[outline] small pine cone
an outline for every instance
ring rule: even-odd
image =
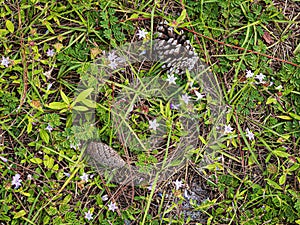
[[[162,68],[166,68],[168,73],[185,74],[186,69],[193,70],[197,64],[198,58],[197,54],[184,34],[183,30],[179,30],[179,34],[174,31],[174,28],[169,26],[165,22],[160,24],[157,28],[158,38],[154,47],[155,54],[158,59],[165,64]]]

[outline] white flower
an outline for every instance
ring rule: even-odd
[[[254,76],[254,73],[250,70],[246,70],[246,78],[250,78]]]
[[[113,68],[113,70],[117,68],[118,64],[114,59],[113,61],[111,61],[109,65],[111,68],[112,70]]]
[[[183,185],[182,181],[179,181],[177,180],[172,183],[174,183],[176,187],[174,188],[177,190],[179,190]]]
[[[154,130],[155,132],[156,130],[159,125],[156,121],[156,119],[155,119],[152,121],[149,120],[149,128]]]
[[[7,162],[8,161],[7,158],[0,156],[0,158],[3,162]]]
[[[174,77],[174,74],[170,75],[166,75],[169,77],[165,80],[169,82],[169,85],[174,84],[176,85],[176,81],[177,77]]]
[[[89,178],[88,174],[84,173],[82,174],[84,175],[80,176],[81,180],[82,180],[86,182],[88,182],[88,178]]]
[[[66,177],[70,177],[70,173],[64,172],[64,174]]]
[[[266,83],[262,80],[265,78],[265,74],[264,76],[261,72],[260,74],[255,76],[255,78],[259,80],[259,83],[263,84]]]
[[[113,211],[114,212],[117,208],[118,210],[118,208],[115,203],[111,202],[112,203],[108,204],[108,210]]]
[[[246,131],[246,136],[247,136],[249,140],[254,140],[254,136],[255,137],[253,133],[247,128]]]
[[[108,195],[107,194],[101,197],[102,201],[107,201],[108,199]]]
[[[112,61],[116,59],[117,58],[117,54],[116,56],[115,52],[109,52],[107,58],[110,60],[108,61]]]
[[[196,101],[200,100],[206,96],[202,94],[195,90],[196,91],[194,91],[197,97]]]
[[[233,130],[233,129],[230,125],[229,123],[229,125],[225,125],[224,132],[224,134],[228,134],[232,132]]]
[[[88,221],[89,220],[93,219],[92,212],[91,214],[90,210],[87,212],[85,212],[85,217]]]
[[[9,58],[10,57],[5,58],[7,57],[2,56],[1,66],[2,65],[6,67],[8,67],[10,63]]]
[[[277,90],[280,90],[284,87],[282,85],[280,85],[274,88]]]
[[[28,180],[32,180],[32,175],[30,174],[28,174],[27,177]]]
[[[181,96],[182,100],[186,103],[184,104],[188,104],[190,98],[191,97],[186,94],[185,94]]]
[[[80,143],[76,144],[71,143],[70,146],[71,149],[72,147],[75,151],[77,149],[82,145]]]
[[[48,125],[45,129],[49,131],[49,134],[53,129],[53,128],[49,123]]]
[[[138,37],[139,35],[139,39],[145,39],[147,34],[149,33],[143,29],[144,30],[139,30],[137,34]]]
[[[55,53],[54,49],[48,49],[46,53],[48,57],[52,57],[56,54]]]
[[[15,189],[18,189],[21,185],[22,180],[19,178],[21,177],[20,174],[15,174],[15,176],[13,176],[12,185],[15,185]]]

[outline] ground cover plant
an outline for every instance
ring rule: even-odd
[[[0,72],[0,224],[248,224],[300,224],[300,147],[300,4],[298,0],[223,1],[219,0],[153,1],[95,1],[91,0],[67,1],[0,1]],[[214,153],[203,163],[207,156],[204,150],[215,118],[209,106],[212,102],[208,92],[195,82],[188,70],[172,69],[172,64],[156,62],[138,62],[119,69],[113,51],[119,47],[138,42],[147,43],[159,38],[165,38],[161,53],[167,55],[176,54],[165,51],[166,45],[174,43],[174,39],[166,44],[174,35],[190,51],[197,54],[201,63],[205,64],[219,85],[223,98],[224,121],[217,129],[222,135],[214,145],[210,146]],[[145,171],[175,150],[179,139],[185,135],[179,117],[196,115],[196,127],[200,132],[197,136],[197,146],[191,147],[185,156],[186,160],[167,177],[135,185],[131,183],[119,183],[89,164],[85,154],[86,147],[83,142],[95,135],[125,162]],[[162,137],[160,146],[148,152],[132,142],[127,149],[126,142],[117,136],[118,129],[112,115],[114,101],[121,100],[122,92],[129,89],[138,92],[131,85],[139,81],[159,77],[166,86],[171,85],[182,88],[178,104],[161,98],[141,98],[137,101],[130,101],[124,107],[128,108],[127,120],[138,141],[144,141],[164,127],[161,118],[165,119],[167,135]],[[82,81],[92,86],[96,82],[90,75],[95,61],[103,58],[109,59],[103,63],[111,69],[109,79],[99,87],[95,102],[88,99],[92,89],[79,90],[77,85]],[[81,111],[85,116],[88,107],[93,108],[95,119],[93,126],[74,123],[74,111]],[[165,34],[158,34],[160,24],[166,27]],[[178,110],[179,105],[185,106],[185,112],[180,114]]]

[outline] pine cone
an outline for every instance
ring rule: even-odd
[[[161,22],[157,28],[158,38],[154,46],[154,51],[158,58],[162,62],[166,64],[161,68],[166,68],[168,73],[170,74],[174,73],[179,74],[184,74],[187,68],[190,71],[194,69],[197,64],[198,60],[197,54],[194,49],[191,45],[189,40],[187,40],[184,34],[183,30],[179,30],[179,34],[175,32],[173,27],[168,26],[166,22]]]

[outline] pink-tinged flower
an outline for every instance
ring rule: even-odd
[[[176,104],[170,103],[170,109],[178,110],[180,105],[181,104]]]
[[[227,134],[232,133],[233,129],[230,124],[229,125],[225,125],[224,132],[224,134]]]
[[[20,174],[15,174],[15,176],[13,176],[12,185],[15,185],[15,189],[18,189],[21,185],[22,180],[19,178],[21,177]]]
[[[52,57],[56,54],[55,53],[54,49],[48,49],[46,53],[46,54],[48,57]]]
[[[0,156],[0,158],[3,162],[7,162],[8,161],[7,158]]]
[[[53,128],[49,123],[48,126],[44,129],[48,130],[49,133],[52,133],[50,132],[54,129]]]
[[[153,187],[153,183],[152,183],[146,188],[150,191],[151,191]]]
[[[115,203],[111,202],[110,203],[109,205],[108,203],[108,209],[109,211],[113,211],[113,212],[118,209],[118,208]]]
[[[189,96],[186,94],[185,94],[181,96],[182,100],[186,103],[184,104],[188,104],[189,100],[190,100],[190,96]]]
[[[101,197],[102,201],[107,201],[108,199],[108,195],[106,195],[108,194],[104,195]]]
[[[64,172],[64,174],[66,177],[70,177],[70,173]]]

